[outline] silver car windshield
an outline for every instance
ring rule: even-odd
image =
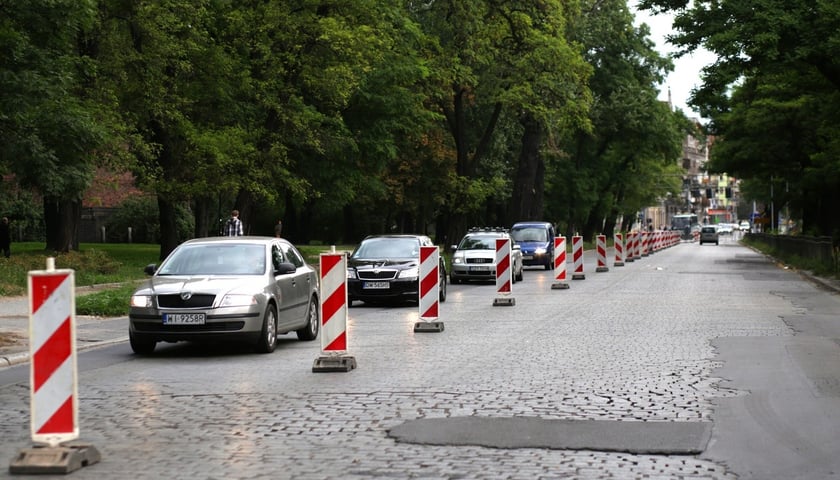
[[[352,254],[350,258],[361,259],[394,258],[414,258],[419,256],[419,242],[413,238],[371,238],[364,240]]]
[[[469,236],[464,238],[458,247],[459,250],[495,250],[496,246],[496,239],[501,237],[493,236]]]
[[[161,266],[157,273],[159,275],[262,275],[266,269],[266,261],[265,246],[254,244],[203,244],[201,245],[184,245],[178,248]]]

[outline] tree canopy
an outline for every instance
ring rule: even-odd
[[[131,171],[142,189],[157,199],[162,257],[183,240],[176,219],[185,208],[194,218],[194,237],[215,234],[223,212],[238,208],[250,234],[267,234],[280,216],[291,239],[355,242],[366,233],[405,231],[435,234],[440,242],[453,242],[472,224],[508,225],[518,220],[543,219],[592,234],[676,189],[671,179],[688,121],[656,98],[656,85],[671,65],[654,50],[645,28],[637,29],[624,1],[566,0],[391,0],[266,2],[262,1],[196,0],[136,1],[113,0],[0,2],[0,108],[0,169],[44,197],[46,222],[66,232],[47,246],[70,250],[81,198],[98,166]]]

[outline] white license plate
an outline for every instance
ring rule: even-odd
[[[168,325],[201,325],[205,324],[205,313],[173,313],[171,314],[164,314],[163,319],[163,324]]]
[[[487,266],[472,266],[468,269],[471,271],[489,271],[491,267]]]
[[[390,287],[390,283],[388,282],[363,282],[363,289],[389,289]]]
[[[533,256],[529,255],[523,255],[523,260],[530,260],[534,258]]]

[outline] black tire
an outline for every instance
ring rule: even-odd
[[[310,341],[316,339],[318,335],[320,327],[319,308],[317,299],[314,295],[310,300],[307,312],[307,325],[295,332],[299,340],[304,341]]]
[[[275,307],[271,304],[269,304],[264,315],[261,332],[255,348],[257,353],[271,353],[276,349],[277,333],[277,316]]]
[[[515,276],[516,280],[521,282],[523,280],[523,276],[524,266],[522,266],[519,271],[517,275],[516,273]]]
[[[143,355],[147,355],[152,354],[156,346],[156,341],[146,338],[137,336],[130,331],[129,334],[130,345],[132,349],[135,354]]]
[[[447,285],[447,275],[441,275],[439,283],[439,302],[443,303],[446,301],[447,291],[446,293]]]

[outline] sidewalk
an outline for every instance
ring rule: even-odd
[[[28,338],[29,334],[29,299],[25,296],[19,297],[0,297],[0,368],[18,364],[28,362],[30,357]],[[128,317],[105,318],[85,316],[76,316],[76,329],[77,351],[128,341]]]

